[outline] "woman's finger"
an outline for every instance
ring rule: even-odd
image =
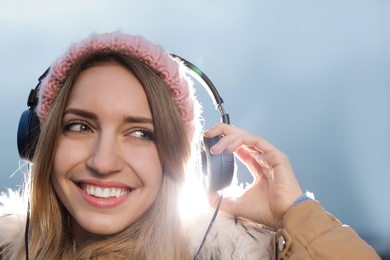
[[[235,152],[243,146],[252,146],[256,150],[263,153],[272,152],[278,149],[264,139],[259,136],[247,133],[237,133],[226,135],[221,139],[217,144],[212,147],[211,152],[217,154],[218,154],[226,150],[230,152]]]
[[[242,133],[240,134],[248,133],[248,131],[235,127],[234,126],[222,123],[219,123],[214,126],[206,131],[205,131],[204,135],[209,138],[220,135],[224,136],[226,135],[235,134]]]
[[[245,147],[245,146],[240,149],[238,149],[235,153],[236,157],[249,169],[249,171],[254,178],[258,178],[261,175],[269,171],[269,168],[267,164],[264,160],[259,160],[260,156],[256,156],[261,154],[262,153],[254,149],[251,149],[251,147]]]

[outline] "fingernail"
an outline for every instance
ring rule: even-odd
[[[215,146],[214,146],[210,148],[210,153],[215,154],[216,153],[215,149],[216,150]]]

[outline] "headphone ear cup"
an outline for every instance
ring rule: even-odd
[[[36,113],[33,108],[28,108],[30,109],[24,111],[21,116],[18,127],[17,138],[17,142],[18,150],[20,158],[26,161],[31,162],[34,155],[35,150],[37,143],[40,131],[40,121]]]
[[[205,136],[201,142],[200,148],[201,154],[201,165],[202,171],[200,175],[205,189],[209,192],[214,192],[222,189],[230,185],[232,181],[235,170],[235,164],[234,155],[228,151],[224,151],[220,154],[216,155],[210,153],[210,148],[218,142],[222,137],[218,136],[213,138],[205,138]]]

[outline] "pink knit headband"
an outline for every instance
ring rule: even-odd
[[[39,92],[39,102],[37,108],[37,113],[41,121],[45,118],[59,90],[67,76],[72,66],[78,59],[94,52],[116,52],[128,55],[139,60],[148,66],[157,73],[170,90],[175,103],[179,110],[182,118],[190,136],[192,137],[196,131],[198,118],[200,111],[200,106],[194,95],[193,85],[185,73],[185,66],[170,56],[169,52],[165,51],[161,46],[153,44],[145,39],[141,36],[134,36],[116,32],[115,33],[95,34],[80,42],[72,45],[67,52],[52,65],[50,71],[41,84]]]

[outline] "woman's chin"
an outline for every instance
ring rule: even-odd
[[[73,221],[72,227],[73,231],[76,235],[83,235],[87,234],[102,235],[112,235],[120,232],[124,230],[127,226],[123,225],[118,225],[120,224],[116,221],[99,221],[75,220],[77,221]]]

